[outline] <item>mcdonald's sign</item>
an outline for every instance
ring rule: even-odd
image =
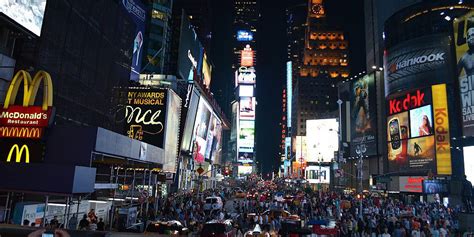
[[[25,138],[36,139],[41,138],[44,128],[49,126],[52,121],[53,87],[50,75],[44,71],[37,72],[33,78],[29,73],[23,70],[19,70],[14,76],[8,88],[3,106],[0,109],[0,138]],[[35,100],[42,81],[43,83],[43,100],[41,106],[35,106]],[[23,96],[22,105],[15,105],[16,98],[22,83],[23,83]]]
[[[6,163],[27,163],[25,164],[34,163],[38,163],[43,161],[45,152],[45,146],[44,142],[40,141],[19,139],[3,139],[0,143],[0,158],[1,162]]]

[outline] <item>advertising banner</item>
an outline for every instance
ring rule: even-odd
[[[435,125],[436,149],[437,167],[437,173],[441,175],[451,175],[452,173],[450,140],[449,123],[448,108],[447,101],[446,84],[441,84],[432,86],[433,104],[434,117]]]
[[[254,143],[255,125],[255,121],[247,121],[243,120],[239,122],[239,138],[238,142],[239,148],[239,152],[252,152],[253,154],[254,147]]]
[[[254,95],[254,86],[252,85],[240,85],[239,88],[239,97],[253,97]]]
[[[338,150],[338,135],[339,125],[336,119],[319,119],[315,120],[306,120],[306,146],[303,148],[307,149],[307,157],[305,157],[307,162],[319,162],[320,160],[323,162],[331,162],[334,158],[334,152]],[[298,155],[298,149],[297,152]]]
[[[178,55],[178,74],[181,78],[185,80],[192,81],[195,79],[195,75],[200,75],[201,72],[204,49],[198,38],[196,33],[192,25],[190,23],[189,18],[183,11],[181,19],[181,24],[179,44]]]
[[[205,159],[207,159],[215,161],[216,156],[219,148],[222,142],[222,125],[220,120],[218,119],[213,115],[209,125],[209,128],[206,141],[207,141],[207,145],[205,155]]]
[[[253,33],[249,31],[245,30],[238,30],[237,33],[237,37],[236,35],[237,41],[245,42],[252,41],[253,39]]]
[[[245,67],[243,66],[236,70],[236,86],[239,84],[255,84],[256,82],[256,72],[254,68],[255,67]]]
[[[463,136],[474,136],[474,56],[473,52],[474,48],[474,10],[462,17],[457,18],[454,22],[454,39],[456,51],[457,67],[456,75],[457,75],[460,87],[460,94],[463,123]]]
[[[385,96],[401,91],[409,90],[412,88],[419,88],[435,84],[446,83],[451,76],[452,72],[450,65],[450,40],[448,36],[444,35],[431,35],[417,38],[401,43],[396,46],[386,50],[384,55],[385,91]]]
[[[179,132],[181,113],[181,98],[173,91],[169,89],[168,94],[166,119],[165,142],[165,160],[163,164],[163,172],[176,172],[176,165],[178,156]]]
[[[164,131],[166,119],[166,110],[168,89],[130,88],[127,94],[127,104],[125,107],[125,113],[124,117],[125,125],[125,131],[128,137],[145,142],[163,149],[164,135]]]
[[[240,119],[243,120],[255,120],[255,98],[253,97],[240,97]]]
[[[330,167],[328,166],[310,166],[312,165],[305,167],[306,179],[307,179],[309,183],[314,183],[329,184],[330,182]]]
[[[197,91],[192,84],[188,84],[188,89],[186,94],[186,98],[182,100],[182,113],[181,117],[186,119],[181,124],[182,138],[180,138],[181,142],[181,151],[186,152],[191,152],[192,148],[193,131],[200,98],[200,96]]]
[[[415,176],[400,176],[399,179],[399,191],[402,192],[421,193],[422,193],[423,189],[423,182],[426,178],[427,177]]]
[[[32,0],[28,1],[0,1],[0,13],[4,14],[25,28],[29,30],[36,35],[40,37],[46,4],[47,0]]]
[[[468,180],[472,183],[474,183],[474,146],[465,146],[466,147],[463,147],[464,164],[464,168],[467,181]]]
[[[208,58],[206,53],[204,53],[203,57],[202,76],[204,85],[209,89],[210,87],[212,71],[213,68],[211,63]]]
[[[240,66],[249,67],[255,66],[253,64],[254,56],[254,52],[250,47],[248,44],[242,51],[241,49],[241,59]]]
[[[209,105],[202,96],[199,101],[199,105],[194,126],[193,141],[194,141],[193,146],[193,153],[195,161],[199,163],[204,162],[205,158],[206,151],[207,145],[207,141],[206,141],[212,114],[210,105]]]
[[[426,173],[430,170],[435,171],[436,167],[435,154],[435,148],[433,132],[433,121],[431,105],[432,101],[431,93],[431,89],[420,89],[407,92],[399,96],[389,99],[387,109],[389,116],[387,119],[387,132],[388,150],[389,172],[415,172]]]
[[[143,50],[145,28],[146,12],[145,7],[141,1],[142,0],[121,0],[121,5],[123,8],[129,15],[136,27],[134,35],[132,60],[131,69],[131,75],[130,79],[134,81],[139,81],[139,75],[141,71],[141,66]]]
[[[239,152],[238,160],[237,161],[241,163],[253,163],[253,153],[241,152]]]
[[[354,81],[351,86],[351,92],[350,96],[351,106],[351,143],[355,145],[351,145],[351,156],[356,156],[356,145],[365,145],[366,149],[365,155],[369,156],[377,154],[376,123],[377,119],[376,118],[377,114],[376,101],[375,78],[373,73],[372,73]]]
[[[423,193],[426,194],[445,194],[449,193],[449,189],[447,181],[443,180],[423,180]]]

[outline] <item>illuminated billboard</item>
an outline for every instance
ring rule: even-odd
[[[194,126],[193,139],[193,156],[196,162],[200,163],[204,162],[206,153],[207,143],[206,139],[208,135],[209,125],[211,121],[212,114],[211,113],[212,109],[202,96],[199,101],[199,104],[197,112]]]
[[[406,41],[386,50],[384,55],[385,91],[386,96],[395,93],[413,88],[420,88],[435,84],[446,83],[448,78],[451,78],[452,72],[450,64],[451,53],[450,46],[450,38],[445,35],[429,35]]]
[[[240,100],[240,119],[243,120],[255,120],[255,97],[241,97]]]
[[[465,146],[467,147],[463,147],[464,165],[465,174],[467,179],[468,180],[472,183],[474,183],[474,146]]]
[[[254,97],[254,86],[252,85],[240,85],[239,88],[239,97]]]
[[[427,88],[406,92],[403,94],[392,98],[388,100],[387,134],[389,170],[391,172],[412,172],[425,173],[431,171],[441,175],[451,175],[451,163],[450,142],[446,87],[445,83]]]
[[[330,167],[328,166],[314,166],[310,165],[305,168],[305,176],[307,181],[311,184],[320,184],[318,183],[325,184],[329,184],[330,182]]]
[[[200,98],[198,91],[190,83],[188,86],[188,91],[186,97],[183,101],[182,111],[187,113],[182,117],[186,119],[182,125],[183,133],[182,131],[181,146],[181,151],[190,152],[192,149],[193,130]]]
[[[205,86],[209,89],[210,87],[212,71],[212,65],[208,58],[206,53],[204,53],[203,59],[202,74],[203,82]]]
[[[134,38],[132,47],[133,51],[132,53],[131,72],[130,79],[134,81],[138,81],[141,70],[142,59],[144,40],[145,26],[146,14],[145,7],[141,1],[137,0],[122,0],[120,5],[124,10],[130,17],[135,25]]]
[[[180,129],[181,109],[181,99],[173,90],[169,90],[168,93],[166,120],[165,141],[164,140],[165,159],[163,163],[163,171],[175,173],[176,171],[176,162],[178,155],[179,134],[180,134],[179,127]]]
[[[236,86],[240,84],[255,84],[256,82],[256,72],[254,68],[255,67],[244,67],[242,66],[235,72],[236,76]]]
[[[127,103],[125,107],[123,121],[125,121],[125,131],[128,137],[145,142],[163,149],[165,122],[166,124],[166,110],[168,95],[167,89],[159,88],[155,89],[143,88],[130,88],[127,94]]]
[[[293,99],[292,90],[292,61],[288,61],[286,64],[286,75],[287,95],[287,127],[290,128],[291,128],[292,118],[291,113],[292,115],[292,97]]]
[[[399,179],[399,191],[402,192],[418,193],[422,193],[423,191],[423,182],[426,178],[427,177],[417,176],[400,176]]]
[[[202,62],[204,51],[204,49],[198,38],[193,26],[190,24],[189,17],[183,12],[181,18],[181,23],[179,44],[178,55],[178,61],[177,65],[178,69],[178,74],[183,80],[193,81],[195,75],[200,75],[202,71]]]
[[[307,154],[307,147],[306,140],[307,140],[306,136],[296,136],[295,143],[295,162],[300,163],[306,163],[308,157]]]
[[[247,46],[242,50],[241,51],[241,59],[240,66],[250,67],[254,66],[253,61],[254,63],[254,52],[250,47],[249,45],[245,45]]]
[[[253,169],[251,165],[241,165],[243,166],[238,166],[238,175],[240,176],[249,175],[251,174]]]
[[[337,119],[319,119],[315,120],[306,120],[306,135],[307,151],[308,155],[307,160],[309,162],[318,162],[322,159],[322,162],[331,162],[334,157],[335,151],[339,150],[338,149],[338,133],[339,125]]]
[[[377,106],[375,84],[375,77],[373,73],[372,74],[364,76],[353,81],[351,85],[350,99],[351,101],[351,112],[350,116],[352,122],[350,123],[351,127],[351,142],[350,152],[351,156],[357,156],[356,150],[357,146],[364,144],[366,148],[365,156],[377,155],[377,143],[376,137],[377,133],[376,126]]]
[[[47,0],[38,0],[20,1],[16,0],[14,1],[0,1],[0,13],[4,14],[22,26],[36,35],[40,37],[46,4]]]
[[[207,144],[205,151],[205,159],[212,160],[217,157],[216,156],[216,151],[217,153],[220,145],[221,145],[222,141],[221,142],[222,136],[222,125],[220,120],[213,114],[209,124],[209,127],[206,140]]]
[[[238,157],[237,162],[242,163],[252,163],[253,161],[253,152],[239,152],[239,156]]]
[[[253,33],[249,31],[245,30],[238,30],[237,33],[237,41],[245,42],[250,41],[254,40],[253,39]]]
[[[255,126],[255,122],[253,121],[249,121],[241,120],[239,123],[239,137],[238,142],[239,148],[239,152],[253,152],[254,148],[254,144]]]
[[[472,64],[474,57],[471,51],[474,46],[474,11],[472,11],[467,14],[454,20],[454,40],[456,49],[457,67],[456,75],[458,78],[460,89],[460,93],[462,117],[463,135],[466,136],[474,136],[474,85],[474,72]]]

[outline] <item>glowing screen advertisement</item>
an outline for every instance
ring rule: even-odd
[[[471,183],[474,183],[474,146],[468,146],[463,148],[464,162],[464,166],[465,174],[467,178]]]
[[[4,14],[25,28],[29,30],[36,35],[40,37],[46,4],[47,0],[30,0],[26,1],[22,0],[7,0],[5,1],[0,1],[0,13]]]
[[[320,119],[316,120],[306,120],[306,144],[308,156],[306,159],[309,162],[319,162],[319,159],[322,159],[322,162],[330,162],[334,157],[335,151],[339,150],[338,149],[338,133],[339,125],[336,119]]]
[[[252,41],[253,39],[253,33],[249,31],[244,30],[241,30],[237,31],[237,41],[245,42],[248,41]]]
[[[196,118],[194,126],[193,141],[194,139],[193,151],[193,155],[196,162],[200,163],[204,162],[206,153],[207,144],[206,140],[208,135],[209,126],[212,116],[210,107],[205,100],[201,97],[199,101],[198,112],[197,110]]]
[[[242,97],[253,97],[254,95],[254,86],[250,85],[240,85],[239,88],[239,96]]]
[[[253,64],[254,56],[254,52],[250,47],[249,45],[245,45],[247,46],[242,50],[241,51],[241,61],[240,65],[242,66],[249,67],[255,66]]]
[[[256,73],[254,67],[245,67],[241,66],[236,72],[236,86],[239,84],[255,84],[256,82]]]
[[[399,96],[388,100],[387,134],[389,170],[391,172],[413,172],[424,173],[430,171],[440,174],[451,174],[451,162],[447,105],[446,90],[445,83],[427,88],[406,92]]]
[[[463,136],[474,136],[474,62],[474,56],[471,52],[474,47],[474,10],[462,17],[458,18],[454,21],[454,39],[456,51],[457,65],[457,69],[456,73],[459,81],[462,115]]]
[[[142,4],[140,0],[122,0],[121,5],[125,11],[129,14],[130,17],[133,21],[136,27],[134,34],[132,58],[131,71],[131,75],[130,79],[134,81],[139,81],[139,76],[141,69],[141,58],[142,58],[144,38],[146,13],[144,5]]]
[[[306,178],[307,179],[309,183],[314,183],[329,184],[330,182],[330,167],[328,166],[309,166],[305,168]]]
[[[255,120],[255,97],[241,97],[240,100],[240,119],[243,120]]]
[[[195,74],[199,76],[202,72],[203,61],[204,55],[204,49],[198,38],[193,26],[191,24],[188,16],[183,11],[181,18],[181,25],[179,38],[178,59],[177,65],[178,69],[178,73],[181,78],[185,80],[192,81],[195,79]]]
[[[253,152],[254,146],[255,121],[245,121],[243,120],[239,122],[239,137],[238,141],[239,149],[240,152]]]

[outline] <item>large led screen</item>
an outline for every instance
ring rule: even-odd
[[[295,162],[300,163],[304,163],[306,162],[308,158],[307,151],[307,140],[306,136],[296,136],[295,143]]]
[[[204,98],[201,97],[199,103],[198,109],[194,126],[193,141],[194,139],[193,150],[193,155],[196,162],[200,163],[204,162],[206,153],[207,144],[206,140],[208,135],[209,126],[211,119],[212,114],[211,113],[211,108]]]
[[[339,150],[338,149],[338,133],[339,125],[336,119],[319,119],[315,120],[306,120],[306,144],[308,156],[306,159],[309,162],[319,162],[320,159],[323,162],[330,162],[334,157],[335,151]]]
[[[244,41],[242,42],[252,41],[253,39],[253,33],[249,31],[245,30],[238,30],[237,33],[237,41]]]
[[[176,171],[176,160],[178,156],[178,148],[179,130],[181,114],[181,99],[176,93],[169,89],[168,94],[167,117],[165,136],[165,160],[163,164],[163,171],[175,173]]]
[[[474,146],[468,146],[463,148],[464,164],[465,176],[466,174],[467,180],[468,180],[472,183],[474,183]]]
[[[240,85],[239,88],[239,97],[253,97],[254,95],[254,86],[250,85]]]
[[[330,167],[328,166],[309,166],[305,168],[306,178],[307,179],[309,183],[314,183],[329,184],[330,182]]]
[[[253,161],[253,153],[247,152],[239,152],[238,160],[237,161],[241,163],[252,163]]]
[[[474,136],[474,71],[472,68],[472,63],[474,60],[474,56],[471,51],[474,47],[474,11],[472,11],[467,14],[454,20],[454,39],[456,51],[457,67],[456,75],[457,75],[460,87],[460,92],[462,117],[463,135],[468,136]]]
[[[192,86],[188,88],[188,94],[186,98],[183,102],[183,111],[187,111],[186,115],[186,119],[183,127],[181,147],[181,151],[187,152],[191,151],[192,148],[193,130],[195,122],[197,110],[198,108],[200,97],[196,90]]]
[[[255,120],[255,97],[241,97],[240,100],[240,119],[243,120]]]
[[[238,143],[240,152],[253,152],[254,145],[255,125],[254,121],[240,121],[239,126],[239,138]]]
[[[222,141],[221,142],[222,136],[222,128],[221,121],[218,119],[213,115],[212,114],[212,119],[210,120],[209,129],[207,135],[207,140],[206,138],[207,146],[205,152],[205,158],[213,161],[216,156],[216,153]]]
[[[189,18],[183,11],[181,19],[182,19],[181,24],[179,44],[178,55],[178,73],[181,78],[185,80],[192,81],[196,78],[193,76],[201,74],[202,62],[204,50],[198,38],[193,26],[190,23]]]
[[[255,67],[241,67],[235,72],[236,74],[236,86],[239,84],[255,84],[256,82],[256,72],[254,68]]]
[[[449,143],[449,130],[447,112],[447,101],[445,84],[439,84],[428,88],[405,92],[388,100],[387,136],[389,172],[402,172],[422,174],[430,171],[440,174],[447,174],[451,172],[450,150]]]
[[[29,1],[21,0],[7,0],[5,1],[0,1],[0,12],[4,14],[25,28],[29,30],[36,35],[40,37],[46,4],[47,0],[27,0]]]

